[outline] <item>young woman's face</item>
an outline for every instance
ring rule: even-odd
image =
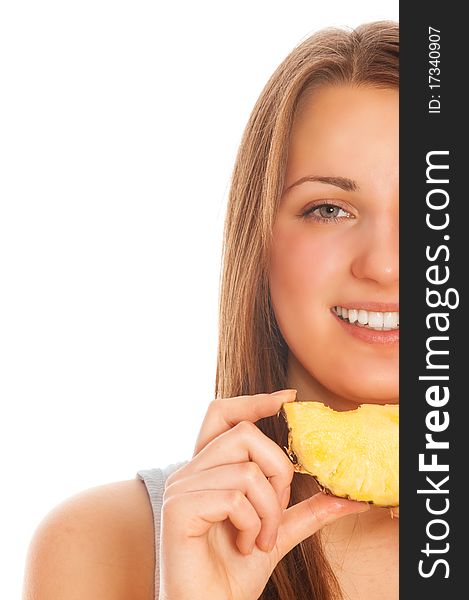
[[[398,90],[367,87],[337,86],[318,89],[300,103],[292,130],[283,196],[276,217],[270,271],[270,289],[274,311],[281,331],[290,350],[290,364],[295,363],[314,384],[308,389],[321,389],[352,402],[397,402],[399,330],[397,325],[399,284],[398,261]],[[335,306],[348,309],[348,317],[369,324],[364,327],[342,320],[335,312]],[[377,331],[370,326],[391,328]]]

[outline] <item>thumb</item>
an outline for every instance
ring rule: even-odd
[[[336,497],[320,492],[313,496],[295,505],[284,511],[283,518],[278,530],[277,545],[280,560],[295,546],[308,537],[312,535],[324,526],[346,515],[370,511],[370,505],[364,502],[358,502]]]

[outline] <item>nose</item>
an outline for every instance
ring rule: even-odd
[[[356,252],[353,253],[352,272],[356,278],[371,280],[383,286],[389,287],[399,281],[399,256],[398,219],[382,218],[379,222],[375,221],[368,226],[366,232],[362,231],[360,235],[360,240],[357,240]]]

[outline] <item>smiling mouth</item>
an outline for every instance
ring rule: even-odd
[[[383,312],[366,310],[357,308],[352,309],[339,306],[335,306],[331,309],[338,317],[340,319],[356,326],[377,331],[386,331],[399,330],[399,312],[395,312],[387,311]]]

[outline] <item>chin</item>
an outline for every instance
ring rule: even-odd
[[[367,381],[365,380],[353,387],[349,387],[345,390],[339,391],[339,395],[346,397],[358,404],[362,404],[366,403],[373,404],[399,404],[399,385],[394,382],[387,382],[382,380],[378,381]]]
[[[399,365],[397,361],[368,360],[364,361],[346,361],[337,359],[336,364],[336,375],[330,383],[335,393],[360,404],[366,403],[375,404],[399,404]],[[341,378],[337,377],[337,373],[341,373]]]

